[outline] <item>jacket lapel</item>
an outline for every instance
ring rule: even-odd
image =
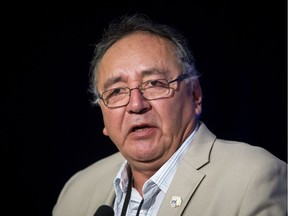
[[[174,178],[165,196],[162,204],[159,211],[159,215],[182,215],[182,214],[193,195],[202,181],[205,177],[205,174],[199,171],[199,169],[209,163],[209,156],[214,142],[216,138],[207,128],[202,122],[201,125],[196,134],[190,145],[190,147],[185,154],[178,168]],[[181,200],[181,205],[172,208],[171,204],[172,197],[179,197]]]

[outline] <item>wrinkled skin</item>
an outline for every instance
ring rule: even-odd
[[[107,108],[101,99],[99,103],[103,114],[104,126],[103,133],[108,136],[115,144],[119,150],[131,165],[134,181],[142,188],[144,182],[154,174],[171,156],[179,147],[194,129],[197,116],[201,114],[202,95],[200,86],[197,80],[191,84],[184,81],[171,84],[172,90],[169,97],[155,100],[145,100],[137,89],[132,91],[130,101],[128,105],[123,107],[112,109]],[[108,89],[119,87],[126,87],[133,88],[146,81],[152,79],[166,79],[169,81],[174,79],[181,74],[181,68],[175,57],[172,44],[166,40],[149,34],[139,33],[135,33],[119,40],[106,52],[99,64],[98,83],[98,89],[100,93]]]

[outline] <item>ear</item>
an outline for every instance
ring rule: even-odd
[[[202,90],[200,84],[198,80],[194,80],[193,83],[193,102],[195,107],[195,111],[198,117],[201,114],[202,110]]]
[[[107,136],[109,136],[108,133],[107,129],[106,128],[105,126],[103,129],[103,134]]]

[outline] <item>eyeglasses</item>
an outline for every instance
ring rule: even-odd
[[[106,107],[111,108],[116,108],[125,106],[129,103],[131,94],[131,90],[138,89],[144,99],[149,100],[159,99],[162,98],[169,97],[170,89],[170,84],[177,81],[181,81],[187,78],[191,77],[191,75],[189,74],[182,74],[175,79],[171,81],[167,81],[166,79],[162,79],[150,80],[142,83],[137,87],[133,88],[125,87],[115,88],[104,91],[99,97],[104,103]]]

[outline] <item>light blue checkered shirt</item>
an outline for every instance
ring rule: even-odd
[[[199,129],[199,124],[197,124],[195,130],[191,134],[184,142],[180,147],[171,157],[151,178],[147,180],[143,186],[143,194],[144,202],[140,212],[140,216],[155,216],[158,212],[163,199],[175,174],[182,157],[190,145],[195,133]],[[116,196],[114,204],[114,208],[115,216],[120,216],[122,208],[126,195],[129,178],[128,169],[129,171],[129,165],[127,161],[125,161],[118,172],[114,180],[114,185]],[[137,212],[139,205],[142,200],[141,196],[136,189],[132,188],[131,194],[131,198],[129,204],[126,214],[130,216],[135,216]]]

